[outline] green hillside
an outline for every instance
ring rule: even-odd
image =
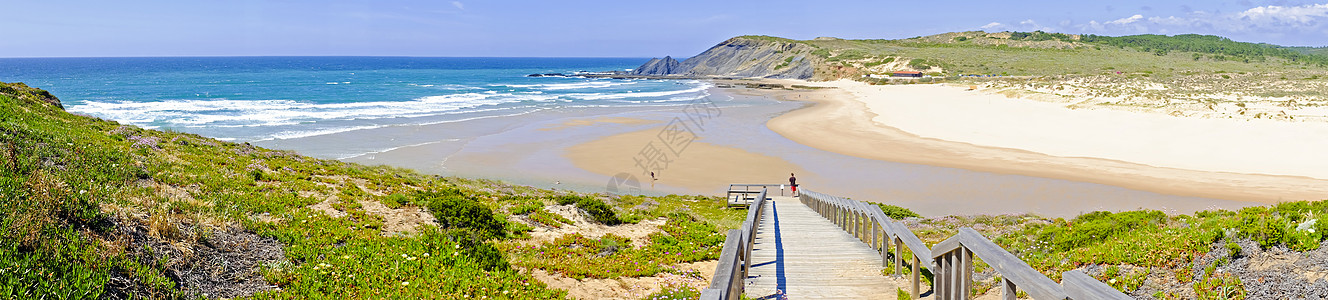
[[[1328,56],[1328,47],[1281,47],[1285,49],[1305,54],[1323,56]]]
[[[945,76],[965,74],[988,74],[1018,76],[1054,76],[1075,74],[1086,75],[1113,72],[1151,72],[1169,75],[1187,72],[1259,72],[1297,70],[1328,71],[1328,57],[1306,54],[1314,50],[1298,51],[1272,45],[1237,42],[1221,37],[1198,35],[1142,35],[1115,37],[1037,32],[1001,32],[991,33],[974,31],[949,33],[895,40],[861,40],[821,39],[791,42],[809,44],[817,49],[813,54],[826,58],[827,63],[818,74],[820,79],[845,78],[862,74],[901,70],[918,70]],[[765,37],[769,41],[780,41],[785,39]]]

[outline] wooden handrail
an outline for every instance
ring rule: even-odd
[[[933,260],[941,259],[943,255],[952,255],[957,252],[966,251],[981,259],[1002,275],[1003,279],[1009,281],[1036,299],[1066,299],[1067,295],[1062,286],[1034,269],[1022,260],[992,242],[973,229],[965,227],[960,229],[957,234],[933,247]]]
[[[913,253],[912,272],[912,294],[915,299],[919,297],[919,267],[926,267],[933,272],[933,293],[936,299],[967,299],[971,297],[973,265],[973,257],[980,258],[1002,276],[1002,299],[1015,299],[1015,289],[1023,290],[1035,299],[1132,299],[1126,295],[1095,279],[1075,270],[1063,273],[1062,283],[1056,283],[1014,255],[992,242],[980,233],[970,228],[960,228],[957,234],[929,248],[905,225],[886,216],[878,205],[802,190],[800,201],[881,253],[884,264],[891,264],[886,258],[891,244],[895,245],[894,264],[898,276],[903,266],[901,248],[907,248]],[[927,260],[924,266],[921,257]]]
[[[1121,293],[1108,285],[1091,277],[1079,270],[1073,270],[1062,273],[1062,282],[1064,285],[1064,289],[1070,298],[1075,299],[1110,299],[1127,300],[1132,298]]]
[[[715,274],[709,286],[702,291],[701,299],[710,300],[718,300],[739,299],[742,294],[745,280],[752,264],[751,257],[751,250],[754,245],[754,237],[760,225],[764,210],[768,189],[763,187],[756,200],[748,206],[748,215],[741,228],[729,230],[717,265]]]

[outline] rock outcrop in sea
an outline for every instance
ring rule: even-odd
[[[742,36],[729,39],[697,55],[679,63],[669,57],[662,59],[653,59],[633,71],[633,75],[675,75],[681,77],[703,77],[710,76],[809,79],[813,77],[816,65],[822,58],[813,54],[815,47],[805,43],[779,38]]]

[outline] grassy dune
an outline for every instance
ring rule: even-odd
[[[496,182],[424,175],[396,168],[350,164],[211,139],[191,134],[148,130],[64,112],[48,94],[7,84],[0,94],[0,208],[0,298],[193,298],[197,297],[312,298],[480,298],[525,299],[564,298],[566,292],[549,288],[520,270],[525,268],[601,270],[598,259],[556,260],[514,246],[539,224],[525,221],[559,202],[574,206],[602,224],[629,223],[664,217],[663,233],[653,234],[644,249],[618,246],[614,251],[591,253],[621,257],[621,262],[645,266],[643,271],[606,271],[583,275],[595,277],[644,276],[673,271],[672,264],[716,258],[724,238],[716,224],[732,227],[742,216],[714,198],[673,196],[612,198],[536,189]],[[564,248],[571,243],[608,245],[620,238],[609,236],[598,238],[570,237],[541,246],[550,249]],[[688,255],[663,257],[660,250]]]

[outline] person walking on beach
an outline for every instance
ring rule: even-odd
[[[789,183],[792,192],[792,196],[797,197],[797,189],[796,178],[794,175],[794,173],[790,173]]]

